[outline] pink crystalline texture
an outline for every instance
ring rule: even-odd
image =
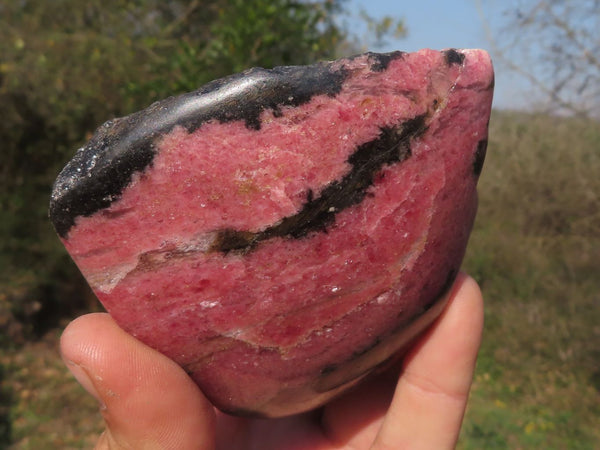
[[[460,266],[476,211],[476,184],[485,148],[494,74],[485,51],[460,50],[465,57],[461,64],[448,64],[442,52],[426,50],[392,60],[384,71],[370,71],[367,56],[336,62],[351,73],[337,96],[320,95],[299,106],[284,107],[277,114],[267,109],[262,112],[260,130],[249,129],[242,121],[210,121],[191,133],[178,126],[160,139],[152,166],[136,174],[119,199],[97,214],[79,218],[63,242],[107,310],[126,331],[179,363],[217,406],[228,412],[280,416],[316,407],[359,381],[371,368],[383,364],[439,313],[444,291]],[[212,252],[219,230],[230,229],[257,233],[300,211],[310,195],[317,198],[332,180],[340,180],[351,168],[348,160],[359,145],[376,139],[383,127],[395,127],[418,116],[425,117],[426,130],[410,142],[410,157],[399,163],[386,165],[378,172],[362,201],[337,213],[334,222],[325,229],[299,238],[275,237],[261,242],[249,251]]]

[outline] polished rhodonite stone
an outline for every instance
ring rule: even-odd
[[[359,381],[374,368],[383,366],[434,319],[443,307],[445,294],[459,270],[476,211],[476,183],[484,161],[494,76],[488,54],[479,50],[425,50],[415,53],[368,54],[309,66],[255,69],[210,83],[194,92],[155,103],[145,110],[104,124],[57,177],[49,212],[63,243],[110,314],[129,333],[178,362],[218,407],[227,412],[279,416],[315,408]]]

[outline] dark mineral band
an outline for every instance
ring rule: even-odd
[[[349,74],[344,65],[334,61],[306,66],[286,66],[268,70],[257,68],[208,83],[196,91],[156,102],[145,110],[107,122],[98,129],[88,144],[81,148],[56,179],[52,194],[49,213],[56,230],[61,237],[66,238],[77,217],[91,215],[110,206],[130,183],[134,173],[143,171],[153,163],[158,140],[177,126],[182,126],[190,133],[212,119],[221,122],[244,121],[249,129],[260,130],[260,115],[265,110],[271,110],[276,116],[280,114],[281,107],[302,105],[318,95],[337,96]],[[324,227],[334,219],[329,208],[338,210],[361,201],[374,174],[373,168],[395,161],[379,161],[379,155],[374,163],[363,164],[375,154],[385,154],[385,149],[396,147],[395,138],[399,143],[414,131],[415,123],[402,125],[394,129],[384,129],[379,139],[359,148],[349,161],[353,167],[352,173],[341,182],[330,185],[319,199],[308,201],[308,206],[301,213],[266,231],[265,237],[286,235],[301,236],[315,229]],[[256,236],[225,230],[219,240],[223,242],[219,249],[225,251],[240,249],[248,246],[248,241],[256,241]],[[403,52],[382,53],[366,53],[370,71],[379,72],[387,69],[391,61],[405,57]],[[462,64],[465,55],[451,49],[444,52],[447,64]],[[383,153],[377,146],[385,147]]]
[[[261,129],[260,114],[265,110],[272,110],[277,115],[282,106],[297,106],[309,102],[314,96],[323,95],[334,96],[339,93],[348,74],[343,66],[334,70],[331,62],[307,66],[278,67],[271,70],[256,68],[209,83],[195,92],[169,98],[154,104],[142,111],[106,123],[98,129],[88,144],[77,152],[74,158],[61,172],[54,185],[50,206],[50,217],[59,235],[65,238],[78,216],[88,216],[107,207],[120,196],[125,187],[130,183],[133,173],[141,171],[153,163],[156,141],[179,125],[192,132],[208,121],[229,122],[243,120],[250,129]],[[379,60],[375,58],[374,63],[380,64]]]
[[[318,198],[314,198],[309,190],[307,201],[302,209],[297,214],[285,218],[277,224],[257,233],[228,229],[219,231],[216,239],[209,251],[227,253],[231,251],[246,252],[251,250],[262,241],[275,237],[283,237],[300,238],[314,231],[322,231],[334,222],[336,214],[351,206],[358,204],[366,197],[368,188],[373,185],[376,176],[384,166],[402,162],[411,156],[410,142],[427,131],[426,114],[406,121],[396,127],[382,128],[378,138],[360,145],[348,160],[353,169],[339,181],[335,181],[327,186]]]

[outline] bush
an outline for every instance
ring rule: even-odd
[[[583,448],[600,438],[600,364],[600,328],[600,278],[597,271],[600,265],[600,126],[595,121],[534,114],[493,112],[487,159],[479,186],[480,207],[464,266],[481,283],[486,303],[486,326],[471,405],[462,441],[466,448],[488,448],[496,444],[500,447]]]

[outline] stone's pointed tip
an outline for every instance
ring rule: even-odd
[[[448,286],[461,263],[476,211],[476,183],[485,159],[492,82],[493,72],[488,54],[480,50],[447,49],[440,51],[372,53],[312,65],[251,70],[212,82],[191,93],[154,103],[148,109],[105,123],[57,177],[50,204],[50,218],[81,271],[115,320],[138,339],[177,361],[217,406],[241,415],[284,416],[317,407],[352,386],[403,349],[439,315]]]
[[[448,49],[443,52],[445,56],[447,65],[451,65],[455,64],[462,65],[464,62],[465,58],[465,54],[455,49]]]
[[[448,48],[441,51],[445,56],[448,64],[463,64],[466,58],[472,62],[475,61],[480,64],[487,66],[491,69],[492,67],[492,62],[490,54],[485,49],[471,48]]]

